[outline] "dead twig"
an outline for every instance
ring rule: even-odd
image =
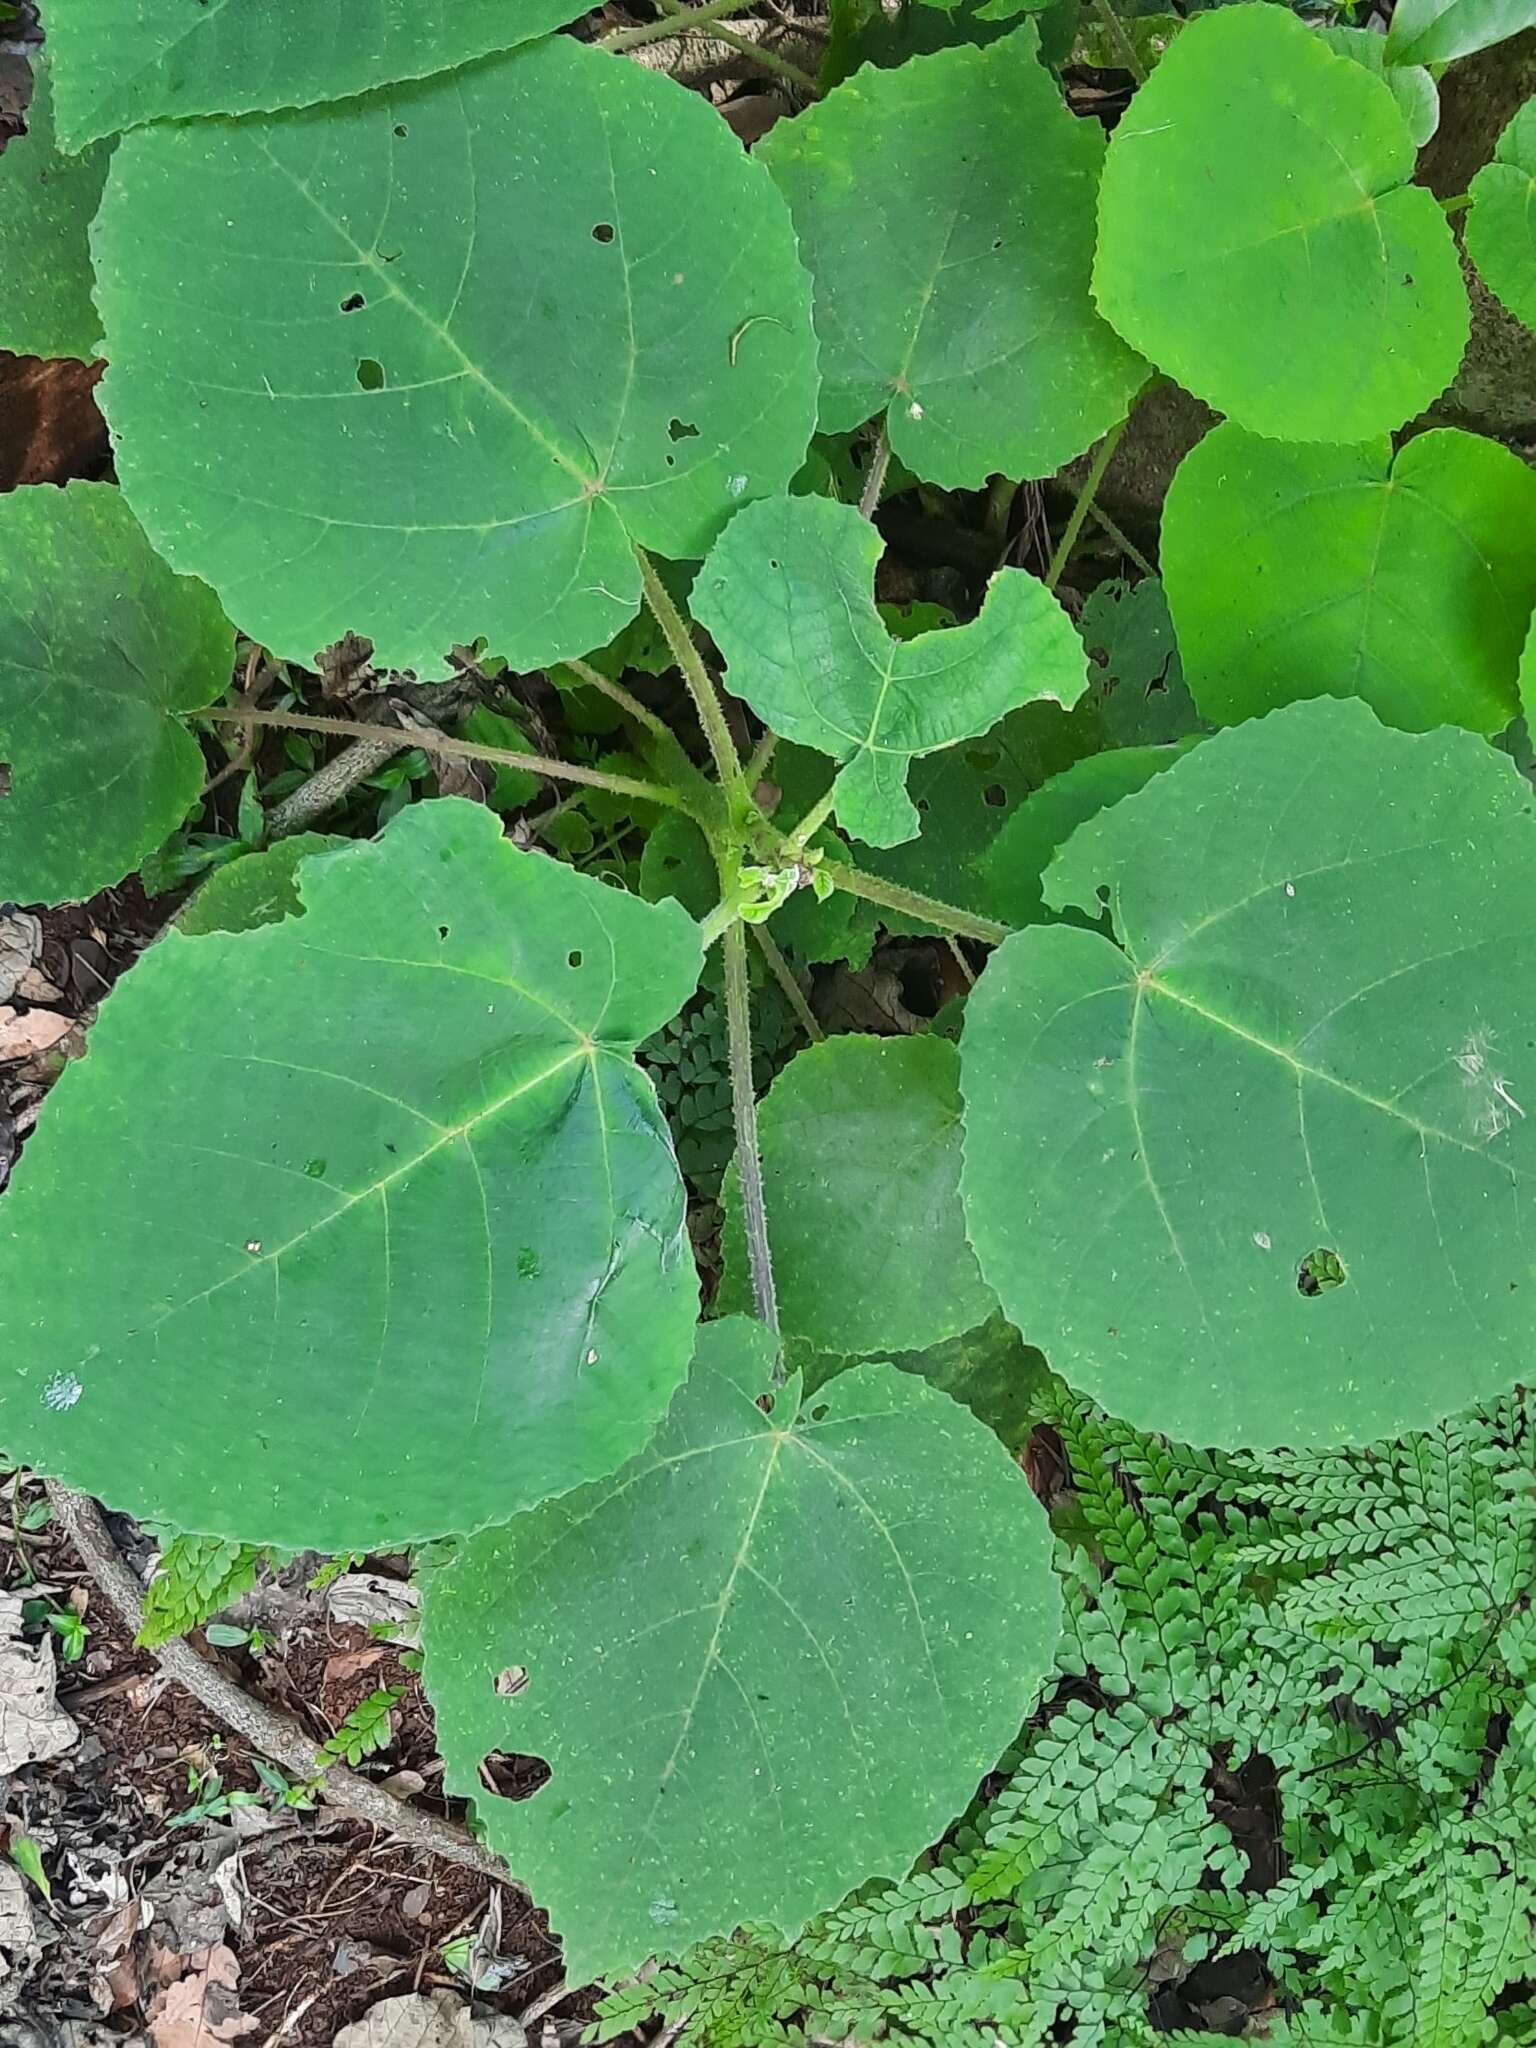
[[[163,1671],[259,1751],[301,1781],[319,1780],[319,1796],[407,1843],[496,1880],[526,1904],[530,1893],[508,1874],[502,1862],[457,1824],[415,1808],[343,1766],[329,1765],[292,1719],[250,1696],[182,1640],[166,1642],[152,1653]],[[136,1637],[142,1625],[144,1608],[142,1589],[107,1528],[95,1503],[53,1479],[44,1481],[53,1510],[71,1538],[93,1581]]]

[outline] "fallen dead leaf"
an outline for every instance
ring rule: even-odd
[[[42,946],[42,926],[35,916],[20,910],[9,910],[0,915],[0,1002],[7,1002],[16,991],[22,978],[32,972]]]
[[[240,2011],[238,1991],[239,1965],[233,1951],[222,1943],[191,1959],[192,1966],[185,1976],[158,1993],[146,2016],[152,2048],[219,2048],[257,2030],[259,2022]]]
[[[345,1573],[333,1582],[327,1592],[327,1608],[334,1622],[368,1628],[387,1627],[394,1631],[389,1640],[399,1647],[419,1647],[419,1595],[412,1584],[375,1573]]]
[[[22,1601],[19,1594],[0,1592],[0,1779],[27,1764],[48,1761],[74,1745],[78,1732],[74,1721],[56,1705],[56,1672],[52,1643],[46,1639],[33,1649],[22,1640]]]
[[[383,1658],[385,1653],[382,1646],[347,1652],[338,1652],[328,1659],[324,1668],[325,1684],[343,1684],[376,1666]]]
[[[333,2048],[527,2048],[527,2035],[520,2023],[504,2015],[473,2015],[462,1999],[447,1989],[428,1994],[412,1994],[384,2000],[335,2036]]]
[[[14,1865],[0,1861],[0,1982],[16,1970],[24,1970],[39,1954],[41,1948],[24,1877]]]
[[[26,1060],[53,1049],[73,1028],[75,1020],[48,1010],[32,1010],[22,1014],[7,1005],[0,1004],[0,1063]]]

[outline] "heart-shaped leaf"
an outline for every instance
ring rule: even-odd
[[[178,826],[195,801],[205,773],[201,751],[177,715],[204,707],[229,687],[234,653],[233,633],[208,589],[173,572],[153,553],[115,486],[76,482],[61,490],[37,486],[0,495],[0,758],[10,766],[9,793],[0,797],[0,899],[26,902],[83,898],[121,879]]]
[[[1489,289],[1526,326],[1536,330],[1536,98],[1526,102],[1499,137],[1494,156],[1472,179],[1464,233],[1466,250]]]
[[[1063,1376],[1127,1419],[1198,1443],[1297,1443],[1388,1436],[1490,1396],[1528,1374],[1536,1129],[1535,797],[1509,760],[1463,732],[1411,736],[1383,728],[1359,701],[1317,700],[1201,741],[1167,772],[1078,830],[1045,874],[1047,903],[1097,913],[1106,891],[1117,938],[1058,924],[1012,935],[993,955],[970,1001],[962,1044],[966,1211],[977,1256],[1007,1315]]]
[[[1039,57],[1033,25],[985,48],[958,47],[887,70],[866,66],[819,104],[772,129],[759,150],[789,201],[815,283],[816,324],[822,342],[822,426],[847,430],[884,411],[892,448],[915,473],[948,486],[980,487],[994,470],[1015,478],[1050,475],[1122,418],[1147,369],[1096,313],[1089,292],[1097,186],[1105,146],[1096,123],[1073,119]]]
[[[1047,1524],[1008,1454],[984,1425],[945,1395],[887,1365],[862,1366],[829,1382],[798,1408],[798,1382],[771,1393],[771,1342],[761,1326],[737,1318],[704,1327],[692,1373],[651,1445],[619,1475],[472,1539],[429,1566],[422,1589],[426,1672],[449,1789],[473,1796],[489,1837],[548,1907],[572,1982],[619,1972],[750,1919],[792,1930],[872,1874],[900,1876],[964,1805],[1017,1728],[1052,1658],[1059,1611]],[[552,1780],[520,1803],[485,1796],[479,1765],[494,1750],[542,1756]]]
[[[0,271],[5,288],[0,300],[0,346],[18,354],[91,360],[99,353],[101,326],[92,302],[88,228],[103,193],[109,150],[98,146],[73,159],[60,153],[54,131],[52,65],[40,58],[34,63],[32,98],[26,113],[26,132],[9,140],[0,161]]]
[[[996,1307],[965,1236],[959,1193],[961,1144],[958,1052],[946,1039],[930,1036],[880,1037],[849,1033],[801,1051],[775,1080],[760,1107],[759,1126],[769,1236],[784,1331],[823,1351],[858,1356],[922,1349],[980,1325]]]
[[[905,789],[910,760],[986,732],[1004,713],[1028,701],[1047,699],[1070,707],[1087,685],[1085,653],[1063,609],[1042,584],[1022,570],[1002,570],[991,580],[979,617],[964,625],[894,641],[875,607],[872,585],[882,546],[879,534],[853,508],[822,498],[778,498],[748,508],[732,521],[702,567],[690,600],[694,615],[711,633],[727,663],[729,684],[776,732],[844,763],[835,783],[837,817],[850,836],[883,847],[915,837],[921,820]]]
[[[349,97],[386,84],[419,79],[544,35],[582,11],[565,0],[327,0],[319,11],[312,0],[61,0],[47,11],[48,42],[59,72],[60,128],[69,149],[142,123],[207,114],[270,111]]]
[[[1470,318],[1453,238],[1434,196],[1412,184],[1415,145],[1390,91],[1360,64],[1334,54],[1286,9],[1269,5],[1233,5],[1199,16],[1178,37],[1116,127],[1103,174],[1094,287],[1101,310],[1129,343],[1218,410],[1258,432],[1284,439],[1355,442],[1396,428],[1436,397],[1455,376]]]
[[[1390,65],[1443,64],[1505,40],[1536,23],[1536,4],[1531,0],[1400,0],[1393,10],[1387,37],[1387,54]]]
[[[166,559],[207,577],[245,628],[277,654],[306,660],[350,628],[372,639],[378,663],[443,675],[450,647],[480,637],[522,669],[605,643],[638,609],[636,542],[678,558],[699,558],[736,504],[780,488],[800,463],[815,415],[815,371],[808,288],[783,200],[708,105],[634,63],[560,37],[453,77],[307,114],[139,130],[118,147],[94,243],[111,368],[103,388],[125,490]]]
[[[1231,723],[1301,698],[1358,695],[1387,723],[1414,731],[1452,722],[1486,734],[1504,728],[1519,708],[1516,674],[1536,597],[1536,472],[1492,441],[1455,430],[1430,431],[1410,441],[1394,459],[1387,440],[1356,447],[1276,444],[1227,423],[1210,433],[1181,464],[1168,494],[1162,526],[1162,564],[1187,678],[1199,709],[1214,722]]]
[[[105,1004],[86,1058],[60,1082],[7,1197],[0,1225],[0,1441],[30,1463],[158,1522],[292,1548],[359,1549],[483,1525],[613,1469],[641,1445],[686,1368],[697,1301],[678,1174],[649,1082],[631,1064],[633,1046],[681,1007],[699,973],[698,929],[675,904],[648,905],[507,842],[485,808],[447,798],[405,809],[380,841],[309,859],[298,875],[306,913],[250,931],[163,939]]]

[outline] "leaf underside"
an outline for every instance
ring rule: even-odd
[[[814,421],[816,384],[808,289],[783,201],[710,107],[639,65],[561,37],[457,74],[309,113],[138,130],[118,146],[93,242],[111,368],[103,387],[124,487],[160,552],[213,583],[240,624],[277,655],[306,660],[351,629],[369,637],[380,665],[443,676],[451,647],[480,637],[519,670],[585,652],[608,641],[640,604],[634,542],[680,560],[700,557],[736,505],[782,487],[799,463]]]
[[[649,906],[502,840],[492,813],[446,798],[405,809],[380,840],[311,859],[299,872],[305,915],[237,934],[170,935],[148,953],[101,1013],[89,1052],[56,1088],[0,1217],[0,1441],[29,1462],[159,1523],[288,1548],[355,1549],[476,1527],[611,1470],[642,1443],[686,1368],[697,1301],[678,1174],[649,1082],[631,1064],[632,1046],[681,1007],[699,972],[697,929],[675,905]]]
[[[0,758],[10,766],[10,792],[0,797],[0,902],[78,900],[119,881],[183,821],[205,778],[201,751],[177,715],[208,705],[229,686],[235,639],[210,591],[191,579],[173,574],[149,547],[116,486],[75,482],[63,489],[29,486],[0,496]]]
[[[1209,1444],[1359,1441],[1417,1426],[1511,1385],[1528,1367],[1532,1171],[1536,1171],[1535,945],[1528,912],[1536,877],[1536,800],[1509,761],[1449,728],[1419,737],[1383,729],[1358,701],[1317,700],[1203,741],[1166,773],[1077,831],[1045,876],[1046,901],[1095,913],[1105,889],[1118,940],[1063,926],[1030,928],[999,947],[971,1000],[961,1051],[967,1141],[962,1189],[976,1255],[1010,1318],[1071,1383],[1135,1422]],[[1326,1252],[1341,1265],[1342,1285],[1307,1285],[1308,1262]]]
[[[1199,16],[1181,32],[1116,128],[1103,173],[1094,287],[1100,309],[1130,344],[1216,409],[1253,431],[1283,439],[1358,442],[1395,429],[1433,400],[1455,376],[1470,320],[1452,232],[1431,193],[1411,184],[1415,151],[1410,133],[1388,88],[1358,63],[1334,54],[1284,8],[1236,4]]]
[[[735,1317],[704,1328],[692,1373],[651,1445],[616,1477],[472,1539],[428,1565],[422,1594],[427,1677],[449,1789],[474,1796],[489,1838],[548,1906],[572,1982],[617,1973],[745,1920],[768,1920],[789,1932],[872,1873],[900,1874],[963,1806],[1018,1726],[1052,1654],[1059,1615],[1048,1526],[1007,1454],[976,1417],[911,1374],[865,1365],[824,1384],[796,1413],[798,1382],[770,1394],[770,1341],[763,1327]],[[478,1766],[493,1749],[542,1756],[553,1777],[526,1802],[486,1797]],[[494,1677],[506,1669],[527,1681],[499,1698]]]

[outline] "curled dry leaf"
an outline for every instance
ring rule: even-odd
[[[21,1595],[0,1592],[0,1779],[27,1764],[47,1761],[71,1747],[77,1738],[76,1723],[55,1704],[56,1670],[51,1642],[45,1640],[34,1649],[21,1640]]]

